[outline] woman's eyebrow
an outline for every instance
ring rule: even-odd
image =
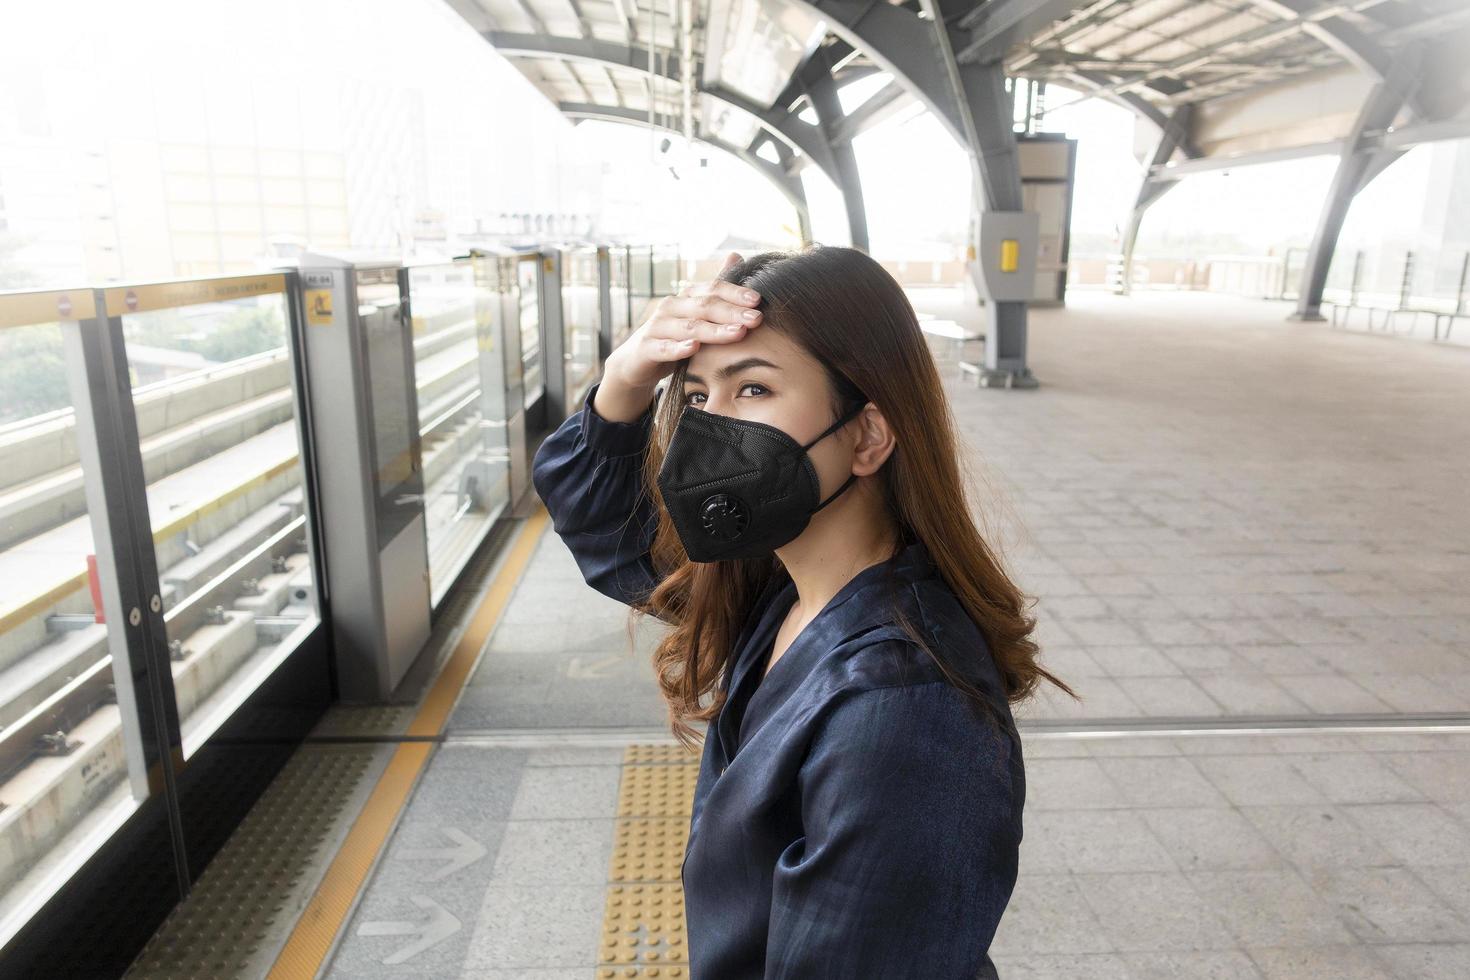
[[[716,370],[715,374],[718,379],[722,381],[726,380],[733,375],[753,367],[766,367],[779,372],[783,369],[778,365],[759,357],[752,356],[734,362]],[[686,372],[685,381],[700,384],[705,383],[703,378],[695,374]]]

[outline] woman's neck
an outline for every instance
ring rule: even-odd
[[[862,570],[892,557],[898,542],[897,529],[886,509],[872,494],[860,491],[861,483],[815,515],[800,536],[775,551],[796,587],[798,597],[792,613],[802,623],[813,619],[847,583]]]

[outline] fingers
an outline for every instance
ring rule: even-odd
[[[676,296],[664,296],[656,302],[643,331],[638,353],[652,361],[661,362],[677,361],[689,357],[704,343],[729,343],[743,338],[749,329],[763,323],[763,312],[755,308],[761,301],[760,293],[747,287],[720,279],[686,285]],[[727,257],[722,273],[741,260],[738,252],[730,252]]]
[[[745,286],[719,279],[691,284],[685,292],[681,292],[680,296],[697,297],[712,296],[732,304],[737,304],[744,307],[755,307],[760,301],[759,293]]]
[[[660,300],[648,326],[649,337],[682,341],[693,338],[701,342],[728,342],[742,338],[748,329],[762,323],[762,311],[722,299],[718,292],[712,291],[700,296],[682,297],[666,297]]]
[[[698,339],[691,338],[681,341],[669,338],[650,337],[645,340],[645,352],[651,359],[659,361],[675,361],[689,357],[698,349],[699,343]]]

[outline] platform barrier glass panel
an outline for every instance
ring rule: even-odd
[[[489,289],[493,295],[478,294],[492,301],[493,337],[501,343],[500,358],[506,394],[505,412],[507,416],[514,416],[518,406],[524,407],[524,362],[521,350],[523,338],[520,328],[521,286],[518,276],[519,260],[515,255],[488,254],[475,257],[477,282],[483,287]]]
[[[320,613],[308,538],[285,277],[279,274],[106,289],[107,315],[121,319],[146,484],[148,503],[185,757],[190,757],[318,623]]]
[[[562,292],[563,329],[565,414],[573,413],[581,404],[586,391],[596,379],[599,366],[598,344],[601,322],[601,296],[596,248],[572,248],[564,253]]]
[[[632,319],[637,323],[653,296],[653,274],[652,249],[647,246],[635,246],[629,248],[629,275]]]
[[[615,349],[623,343],[634,327],[631,323],[629,279],[630,269],[628,250],[625,246],[610,247],[609,256],[611,339],[611,348]]]
[[[89,506],[88,485],[101,480],[97,458],[88,452],[90,391],[80,345],[82,331],[99,331],[92,289],[57,292],[0,293],[0,943],[6,942],[48,896],[149,796],[138,717],[127,694],[119,707],[118,688],[132,690],[126,666],[114,671],[113,649],[127,641],[105,614],[102,589],[116,590],[116,581],[99,576],[98,548]]]
[[[431,587],[436,604],[509,501],[506,384],[497,260],[487,258],[409,268],[408,273],[422,457]]]
[[[399,281],[399,270],[392,266],[360,266],[354,270],[354,283],[365,354],[378,505],[378,534],[380,547],[386,547],[411,520],[414,508],[400,505],[402,495],[421,493],[415,462],[416,424],[413,417],[417,402],[410,388],[410,350],[403,320],[403,288]]]
[[[676,247],[653,247],[652,254],[653,271],[652,276],[652,291],[654,296],[674,295],[678,293],[681,287],[681,264]]]
[[[540,337],[540,271],[542,257],[538,252],[521,256],[517,266],[517,279],[519,287],[520,321],[523,391],[523,406],[528,409],[543,395],[545,388],[542,367],[542,347]]]

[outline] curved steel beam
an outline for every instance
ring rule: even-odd
[[[806,158],[799,158],[787,144],[763,133],[758,135],[746,149],[764,163],[768,162],[758,156],[762,143],[769,142],[778,157],[777,170],[791,180],[803,204],[798,210],[800,240],[805,246],[814,242],[809,208],[805,203],[806,199],[804,186],[799,177],[799,163]]]
[[[1302,29],[1344,60],[1353,65],[1377,83],[1382,83],[1388,78],[1393,65],[1393,56],[1343,17],[1332,16],[1316,19],[1311,16],[1319,6],[1311,0],[1249,0],[1258,7],[1284,21],[1299,21]],[[1410,95],[1408,104],[1412,112],[1421,119],[1428,116],[1416,93]]]
[[[1131,292],[1134,250],[1145,212],[1153,203],[1177,185],[1176,181],[1157,180],[1153,176],[1156,169],[1168,163],[1176,148],[1181,148],[1187,143],[1195,110],[1194,103],[1183,103],[1167,118],[1129,217],[1122,239],[1123,270],[1120,291],[1124,294]]]
[[[865,0],[786,0],[824,19],[830,32],[854,49],[862,51],[922,103],[970,156],[978,204],[1002,210],[1017,209],[1021,191],[1015,164],[1014,136],[1008,122],[1009,110],[996,63],[956,65],[951,47],[956,36],[949,28],[919,17],[913,9]],[[959,73],[958,83],[951,76],[951,70]],[[948,32],[942,39],[937,32],[942,29]]]
[[[970,32],[969,42],[956,50],[956,60],[960,63],[993,61],[1001,58],[1011,43],[1025,39],[1028,35],[1069,17],[1087,0],[990,0],[960,19],[960,27]],[[1102,6],[1109,6],[1115,0],[1107,0]]]
[[[953,51],[968,44],[970,36],[949,27],[938,0],[921,0],[924,16],[910,7],[873,0],[785,0],[823,20],[829,32],[876,63],[928,109],[967,154],[971,167],[975,209],[1019,212],[1023,202],[1016,137],[1011,122],[1011,102],[999,61],[959,64]],[[1026,302],[1018,300],[988,303],[986,365],[980,381],[1005,377],[1007,387],[1031,387],[1036,383],[1025,364]],[[973,264],[971,275],[981,275]]]
[[[798,73],[797,78],[806,101],[812,106],[818,118],[818,124],[833,157],[836,170],[841,182],[837,185],[843,196],[849,228],[851,246],[866,253],[870,252],[870,246],[865,205],[860,174],[854,149],[850,141],[840,142],[836,135],[844,117],[836,82],[832,74],[832,64],[824,49],[819,49]]]
[[[483,35],[499,52],[510,57],[551,58],[624,68],[648,73],[648,51],[621,44],[593,39],[487,31]],[[776,110],[763,107],[738,93],[720,87],[699,86],[699,92],[753,117],[769,132],[808,157],[836,185],[840,186],[831,152],[818,127]],[[669,50],[659,59],[663,64],[662,78],[673,83],[682,83],[679,55]]]
[[[1101,96],[1145,119],[1152,123],[1162,132],[1166,132],[1170,126],[1170,118],[1164,111],[1147,100],[1133,92],[1105,92]],[[1090,71],[1075,70],[1069,73],[1086,87],[1101,88],[1110,85],[1111,81],[1099,73]],[[1202,155],[1187,134],[1177,143],[1178,147],[1189,159],[1197,158]]]
[[[960,111],[944,73],[943,53],[938,47],[932,25],[916,16],[910,9],[872,0],[786,0],[792,5],[806,10],[825,21],[829,31],[853,48],[862,51],[927,107],[962,147],[968,146]]]
[[[1312,20],[1311,15],[1319,5],[1311,0],[1249,0],[1257,7],[1281,20],[1299,21],[1303,31],[1310,35],[1344,59],[1379,81],[1383,80],[1388,73],[1390,58],[1370,39],[1341,17],[1334,16]]]
[[[804,244],[810,241],[810,217],[804,190],[799,179],[789,176],[781,167],[762,158],[750,150],[738,147],[714,137],[702,135],[694,138],[739,159],[770,181],[796,210]],[[626,108],[587,103],[559,102],[556,107],[569,118],[595,120],[640,126],[646,128],[650,126],[646,112]],[[683,136],[682,130],[656,121],[652,128]]]
[[[1392,62],[1388,75],[1371,89],[1348,135],[1326,199],[1322,207],[1302,272],[1297,307],[1288,319],[1321,320],[1320,305],[1327,275],[1340,231],[1355,195],[1406,150],[1375,148],[1369,134],[1387,129],[1419,86],[1423,72],[1423,42],[1411,42]]]

